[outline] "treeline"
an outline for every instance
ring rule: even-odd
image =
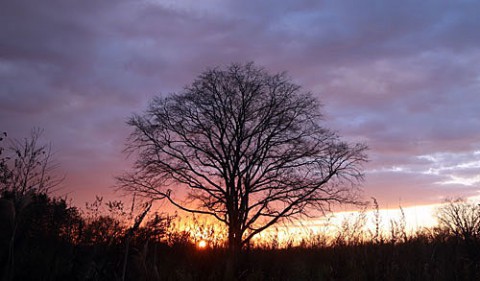
[[[166,257],[169,251],[177,251],[179,247],[183,250],[192,246],[188,241],[186,234],[169,232],[171,217],[154,214],[140,226],[141,219],[146,212],[135,215],[132,225],[128,225],[121,202],[116,201],[104,203],[110,209],[108,213],[98,212],[94,209],[84,212],[67,204],[64,199],[52,198],[44,193],[32,192],[22,195],[6,191],[0,197],[1,244],[0,259],[3,280],[159,280],[161,274],[155,268],[157,262],[164,263],[156,252],[161,253]],[[98,197],[93,206],[97,207],[102,202]]]
[[[131,221],[131,216],[118,201],[103,203],[100,197],[84,212],[68,205],[64,199],[52,198],[44,193],[32,192],[20,198],[10,192],[3,192],[0,199],[1,227],[1,265],[3,280],[222,280],[224,275],[226,251],[219,245],[205,249],[198,249],[189,233],[176,232],[173,218],[154,213],[140,225],[139,221],[146,207],[142,204]],[[306,236],[300,244],[281,247],[274,243],[266,243],[245,249],[242,258],[239,279],[244,280],[480,280],[480,240],[478,229],[467,233],[462,230],[437,227],[423,230],[394,239],[385,235],[377,239],[359,239],[358,231],[348,230],[327,243],[324,237],[318,235]],[[451,202],[450,207],[466,207],[465,202]],[[99,212],[99,206],[104,206],[108,212]],[[12,207],[16,213],[12,216]]]
[[[161,276],[158,269],[146,271],[149,267],[156,268],[157,256],[149,256],[161,249],[174,250],[169,245],[182,245],[183,248],[191,246],[185,233],[170,231],[172,217],[153,213],[146,220],[146,215],[150,211],[151,203],[133,204],[129,210],[125,209],[123,202],[119,201],[104,202],[100,196],[93,203],[87,204],[84,211],[68,204],[65,198],[57,198],[51,195],[59,186],[63,179],[54,172],[58,165],[52,160],[50,144],[40,144],[41,130],[35,129],[30,137],[22,140],[11,139],[5,144],[7,133],[0,134],[0,277],[2,281],[21,280],[158,280]]]

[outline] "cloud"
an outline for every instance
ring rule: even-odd
[[[254,61],[273,72],[287,71],[294,81],[315,93],[325,105],[325,125],[334,129],[351,141],[365,141],[370,147],[371,161],[367,167],[366,193],[395,201],[399,197],[419,202],[460,191],[470,195],[478,186],[474,167],[463,167],[478,160],[474,152],[480,150],[480,119],[477,108],[480,103],[480,38],[477,34],[480,24],[477,13],[480,3],[473,1],[442,2],[434,1],[404,1],[400,2],[356,1],[204,1],[67,1],[53,0],[39,1],[18,0],[3,3],[0,10],[3,26],[0,30],[0,130],[7,130],[12,136],[25,137],[33,126],[45,127],[45,138],[53,141],[58,156],[69,175],[68,188],[85,194],[99,192],[114,184],[111,175],[129,167],[121,152],[129,130],[124,123],[132,113],[142,111],[153,96],[180,90],[205,68],[236,62]],[[438,162],[430,162],[425,156],[451,155]],[[89,175],[101,179],[94,184]],[[437,174],[425,174],[430,169],[436,170]],[[467,185],[460,182],[471,179]]]

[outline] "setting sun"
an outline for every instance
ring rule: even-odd
[[[207,242],[204,240],[202,240],[198,242],[198,248],[201,249],[205,249],[207,246]]]

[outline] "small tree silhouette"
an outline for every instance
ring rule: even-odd
[[[0,221],[1,229],[0,234],[3,245],[3,240],[8,239],[8,255],[4,273],[3,280],[13,280],[15,269],[15,251],[17,237],[19,233],[25,234],[27,226],[34,223],[34,219],[40,220],[44,212],[52,211],[50,207],[54,206],[58,212],[66,215],[68,210],[65,202],[59,201],[48,202],[48,193],[62,182],[62,178],[56,177],[53,171],[57,166],[51,160],[51,145],[40,145],[39,140],[43,131],[39,129],[33,129],[30,137],[21,140],[15,139],[6,139],[7,133],[2,133],[0,139],[1,145],[5,139],[8,144],[6,147],[0,146]],[[33,204],[44,206],[38,210],[40,213],[34,213],[30,210]],[[41,205],[42,200],[46,202]]]
[[[454,199],[447,199],[445,203],[436,210],[436,215],[440,226],[443,227],[452,234],[467,241],[480,238],[480,205],[477,203],[469,202],[462,198],[458,198]]]

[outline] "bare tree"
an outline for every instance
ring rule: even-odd
[[[359,181],[363,180],[362,165],[366,160],[366,146],[362,144],[351,145],[341,141],[336,134],[320,125],[321,118],[319,102],[309,93],[290,81],[284,73],[272,75],[250,63],[245,65],[232,64],[228,68],[207,70],[181,92],[173,94],[165,98],[154,98],[145,114],[133,116],[127,123],[135,129],[130,137],[127,150],[139,156],[134,165],[134,171],[119,178],[120,186],[124,190],[157,199],[165,199],[177,207],[185,211],[213,216],[228,227],[228,245],[231,252],[236,253],[257,234],[281,220],[311,214],[312,210],[327,211],[332,203],[356,203],[356,192]]]
[[[0,160],[0,193],[9,192],[21,197],[29,192],[42,193],[47,193],[60,184],[63,178],[56,176],[53,171],[58,167],[52,160],[51,146],[48,144],[40,145],[39,140],[42,133],[42,129],[33,129],[30,137],[26,138],[22,140],[14,139],[9,140],[9,145],[5,148],[0,147],[0,156],[4,155]],[[6,137],[6,133],[2,134]]]
[[[0,215],[0,224],[1,226],[0,237],[8,237],[8,250],[7,261],[3,276],[3,280],[14,280],[14,256],[17,230],[25,210],[33,201],[35,195],[47,193],[61,182],[62,178],[56,177],[53,172],[56,166],[51,159],[51,147],[48,145],[39,145],[39,139],[42,133],[41,129],[33,129],[30,138],[26,138],[21,141],[16,139],[10,140],[9,145],[5,148],[0,145],[0,208],[2,212]],[[8,136],[4,132],[0,138],[1,142]]]
[[[437,208],[436,212],[436,216],[440,226],[444,228],[450,233],[467,241],[480,238],[480,205],[477,203],[469,202],[462,198],[455,199],[447,199],[444,204]]]

